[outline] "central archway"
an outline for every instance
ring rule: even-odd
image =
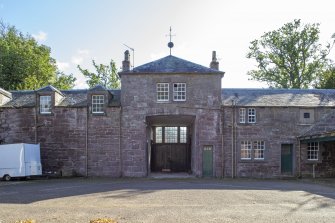
[[[168,172],[172,173],[181,172],[191,172],[192,152],[192,141],[193,123],[196,116],[184,115],[161,115],[157,116],[151,116],[147,117],[147,121],[149,128],[150,144],[148,147],[148,167],[151,172]]]

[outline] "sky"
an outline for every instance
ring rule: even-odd
[[[51,47],[51,56],[56,59],[58,68],[67,74],[72,73],[77,79],[75,88],[87,88],[86,81],[77,68],[77,64],[94,72],[92,59],[98,63],[107,64],[113,59],[121,72],[122,62],[126,45],[134,49],[134,63],[135,67],[169,55],[169,48],[167,47],[169,30],[172,26],[172,40],[174,44],[171,55],[208,67],[211,60],[212,51],[216,50],[220,65],[220,70],[226,72],[222,82],[222,88],[263,88],[268,86],[264,83],[249,80],[248,71],[254,69],[256,64],[254,60],[246,58],[250,42],[261,37],[264,33],[274,30],[295,19],[300,19],[304,23],[320,23],[320,43],[324,45],[331,41],[331,37],[335,30],[335,2],[331,0],[251,0],[104,0],[0,0],[0,18],[3,22],[14,26],[22,32],[32,35],[41,44]],[[328,55],[335,59],[335,49]]]

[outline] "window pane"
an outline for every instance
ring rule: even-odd
[[[176,101],[185,101],[186,99],[186,83],[174,83],[173,86],[173,100]]]
[[[249,141],[242,141],[241,144],[241,159],[251,159],[251,142]]]
[[[92,113],[103,113],[104,111],[104,95],[93,95],[92,98]]]
[[[256,110],[253,108],[249,108],[248,111],[248,123],[256,123]]]
[[[246,112],[245,108],[240,108],[239,113],[239,117],[240,123],[245,123],[245,119],[246,113],[244,112]]]
[[[187,127],[180,127],[180,143],[187,143]]]
[[[304,114],[304,118],[309,119],[310,117],[310,113],[304,113],[303,116]]]
[[[165,139],[165,143],[176,143],[178,142],[177,138],[178,134],[178,127],[165,127],[165,135],[164,133]]]
[[[169,99],[169,84],[167,83],[157,83],[157,101],[168,101]]]
[[[308,143],[307,154],[307,159],[310,160],[318,160],[319,144],[318,142],[310,142],[312,143]]]
[[[156,127],[155,130],[155,142],[158,143],[162,143],[162,127]]]
[[[40,96],[40,113],[51,113],[51,96]]]
[[[253,143],[254,155],[254,159],[264,159],[264,155],[265,145],[264,141],[256,141]]]

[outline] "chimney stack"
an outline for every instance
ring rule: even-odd
[[[219,70],[219,62],[217,60],[216,55],[216,51],[213,51],[212,54],[212,60],[210,64],[210,68],[212,69]]]
[[[130,70],[130,54],[128,50],[127,49],[124,53],[124,61],[122,61],[122,71],[125,72]]]

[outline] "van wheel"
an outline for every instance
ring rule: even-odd
[[[8,175],[4,175],[3,179],[6,181],[10,181],[11,180],[11,176],[7,174]]]

